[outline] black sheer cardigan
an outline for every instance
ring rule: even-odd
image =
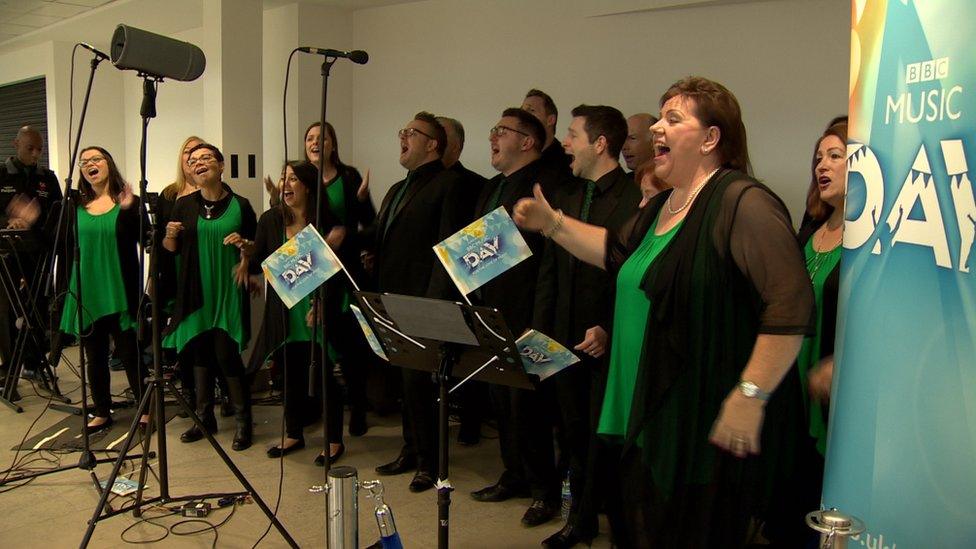
[[[682,500],[691,486],[736,486],[733,492],[746,500],[719,510],[738,513],[767,503],[774,482],[789,474],[795,437],[802,432],[802,403],[797,397],[800,383],[795,369],[790,370],[767,405],[761,440],[763,453],[740,461],[710,444],[707,438],[725,397],[735,388],[759,334],[804,335],[812,331],[813,293],[785,205],[768,188],[743,173],[721,169],[702,190],[670,244],[651,265],[640,284],[651,302],[624,450],[641,444],[641,456],[661,501]],[[606,268],[613,274],[637,247],[653,224],[671,191],[661,192],[618,233],[607,233]]]

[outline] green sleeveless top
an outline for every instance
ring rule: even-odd
[[[841,255],[841,245],[827,252],[816,252],[813,247],[812,235],[804,248],[807,270],[810,276],[813,288],[816,312],[816,330],[815,335],[804,338],[797,360],[798,371],[802,388],[803,399],[809,421],[809,434],[815,439],[818,451],[824,456],[826,450],[827,422],[819,401],[811,398],[808,389],[808,373],[823,358],[820,354],[821,344],[823,291],[826,280],[839,263]]]
[[[645,332],[651,307],[651,303],[641,285],[648,268],[673,239],[683,221],[662,235],[654,235],[659,217],[647,232],[638,248],[622,265],[617,275],[613,325],[607,383],[598,428],[598,434],[612,438],[623,438],[627,433],[639,364],[643,349]]]
[[[235,284],[233,272],[240,260],[240,253],[237,247],[223,244],[224,238],[231,233],[240,231],[242,223],[242,212],[239,202],[232,198],[226,210],[218,217],[211,219],[197,218],[197,243],[201,282],[204,289],[202,306],[183,319],[173,332],[164,337],[163,347],[174,348],[179,352],[196,336],[215,328],[222,329],[238,343],[239,350],[243,351],[245,343],[242,294],[242,290]]]
[[[78,241],[80,252],[79,264],[82,277],[83,332],[87,330],[93,322],[103,317],[118,313],[120,329],[124,331],[134,327],[135,323],[129,314],[129,306],[126,296],[118,252],[117,225],[120,207],[117,203],[110,211],[94,216],[83,207],[77,207],[78,225]],[[77,293],[78,277],[73,265],[69,286],[69,291],[65,298],[60,328],[64,333],[78,335]]]

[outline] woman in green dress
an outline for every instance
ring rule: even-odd
[[[114,342],[116,356],[122,361],[131,389],[137,400],[142,396],[145,373],[138,356],[135,330],[139,298],[139,244],[149,225],[145,210],[121,176],[111,155],[103,147],[91,146],[81,151],[79,163],[79,201],[77,209],[78,242],[82,293],[82,319],[80,331],[77,302],[78,275],[71,261],[72,272],[59,326],[62,332],[79,336],[87,358],[87,372],[96,414],[88,424],[89,429],[97,431],[106,429],[112,425],[109,359],[111,354],[110,341]],[[73,235],[69,235],[68,250],[74,250]]]
[[[249,298],[247,294],[248,264],[244,257],[252,249],[256,223],[254,211],[246,199],[236,194],[222,182],[223,156],[217,147],[203,143],[191,149],[187,163],[200,190],[177,200],[165,229],[164,248],[179,255],[179,271],[177,277],[177,295],[170,322],[164,333],[163,345],[180,353],[188,348],[193,358],[197,414],[211,435],[217,428],[213,408],[213,376],[207,369],[219,370],[225,376],[235,412],[236,428],[233,443],[234,450],[243,450],[251,445],[252,431],[250,399],[241,354],[249,339]],[[195,425],[181,435],[182,442],[195,442],[205,434]]]
[[[773,485],[787,472],[800,418],[796,372],[791,367],[810,324],[813,296],[786,207],[767,187],[750,177],[746,135],[737,100],[724,86],[701,77],[688,77],[673,84],[661,98],[661,120],[653,125],[655,176],[671,188],[653,197],[619,235],[585,224],[550,208],[538,187],[534,199],[524,199],[516,206],[515,219],[525,229],[541,231],[578,258],[616,273],[617,287],[607,386],[598,432],[620,446],[620,496],[607,499],[617,505],[614,540],[627,547],[742,547],[749,542],[749,525],[766,514]]]
[[[368,278],[359,259],[364,247],[360,234],[361,229],[372,224],[377,214],[369,195],[368,176],[364,179],[356,168],[342,162],[339,153],[339,144],[335,130],[331,123],[326,121],[322,152],[317,149],[321,127],[320,122],[314,122],[305,130],[305,159],[315,166],[322,159],[323,187],[325,191],[323,205],[339,222],[325,237],[330,246],[334,249],[351,275],[361,286]],[[366,365],[375,359],[349,306],[354,299],[351,294],[352,288],[345,277],[335,277],[329,283],[329,294],[338,298],[327,307],[329,327],[327,334],[330,346],[338,353],[342,376],[345,381],[350,413],[349,435],[358,436],[367,433],[366,414]]]
[[[280,444],[269,448],[267,452],[269,457],[275,458],[305,448],[303,430],[309,419],[322,417],[321,400],[309,397],[309,371],[312,330],[309,326],[312,293],[288,309],[274,290],[268,288],[262,323],[248,370],[255,370],[271,358],[284,375],[284,415],[286,435]],[[320,196],[321,185],[316,185],[317,167],[307,162],[290,162],[285,165],[281,204],[265,212],[259,219],[252,263],[259,264],[314,220],[316,203]],[[344,451],[342,431],[343,406],[341,393],[331,365],[327,369],[328,410],[326,416],[328,431],[330,464],[335,462]],[[326,208],[323,212],[323,232],[327,232],[339,223]],[[324,465],[325,457],[324,452],[313,461],[317,465]],[[320,382],[313,381],[316,395],[320,394]],[[317,364],[315,376],[321,376],[322,368]],[[321,335],[316,339],[319,345],[323,344]]]
[[[827,436],[827,418],[834,362],[833,358],[839,288],[839,270],[842,248],[847,166],[847,123],[845,119],[831,124],[817,141],[814,151],[811,182],[808,190],[805,220],[798,233],[798,240],[803,249],[808,273],[813,287],[816,312],[815,333],[804,339],[797,360],[797,367],[802,386],[798,399],[803,402],[806,420],[801,429],[807,436],[800,435],[794,481],[784,486],[787,493],[780,514],[770,519],[764,532],[767,538],[782,547],[810,546],[815,533],[804,524],[804,514],[820,507]]]

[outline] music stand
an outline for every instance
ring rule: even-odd
[[[33,351],[40,361],[36,370],[42,387],[51,393],[51,398],[59,400],[65,404],[70,404],[70,400],[61,393],[57,378],[44,354],[41,350],[44,346],[42,342],[43,336],[37,333],[44,324],[44,320],[38,312],[36,306],[40,293],[39,288],[43,281],[43,266],[47,264],[48,254],[39,263],[25,292],[21,293],[20,274],[23,266],[19,257],[20,252],[35,252],[43,247],[40,236],[29,230],[0,230],[0,287],[6,294],[14,315],[22,322],[18,328],[6,377],[3,381],[3,390],[0,396],[0,401],[19,413],[23,412],[23,408],[14,404],[16,387],[29,352]],[[51,407],[74,414],[74,408],[61,406],[52,403]]]
[[[524,369],[516,343],[500,312],[493,308],[475,306],[449,301],[385,293],[359,292],[355,293],[363,314],[387,355],[389,362],[395,366],[430,372],[436,375],[439,395],[438,402],[438,480],[436,484],[438,512],[438,548],[445,549],[449,544],[449,511],[452,487],[449,480],[448,405],[448,387],[451,376],[464,377],[451,391],[471,379],[525,389],[534,390],[535,385]]]

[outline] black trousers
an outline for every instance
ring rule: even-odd
[[[243,377],[245,372],[238,344],[228,333],[221,329],[214,328],[196,336],[190,343],[194,367],[209,369],[215,374],[220,373],[229,378]]]
[[[130,329],[125,331],[120,330],[118,313],[97,319],[88,329],[81,334],[81,342],[86,354],[86,366],[88,380],[96,413],[100,417],[109,417],[111,405],[110,376],[109,362],[111,357],[110,340],[114,342],[116,354],[124,366],[129,385],[132,390],[137,402],[141,399],[145,385],[144,380],[147,373],[138,356],[135,330]]]
[[[367,365],[371,363],[373,353],[369,346],[353,313],[350,309],[344,313],[339,313],[329,325],[326,336],[330,344],[340,356],[343,378],[345,382],[347,402],[351,412],[360,412],[365,413],[367,402],[366,382],[367,376]],[[340,414],[342,409],[340,405]]]
[[[286,344],[274,353],[275,364],[281,365],[284,373],[284,404],[285,426],[287,437],[295,439],[303,439],[303,429],[312,419],[321,417],[321,381],[322,369],[319,365],[313,374],[311,392],[313,396],[309,396],[310,382],[309,368],[310,360],[310,342],[296,342]],[[343,440],[342,431],[343,412],[341,394],[330,364],[327,368],[327,382],[328,410],[326,419],[328,427],[328,438],[330,443],[341,444]]]
[[[438,423],[436,402],[437,390],[431,373],[402,367],[401,371],[403,384],[402,429],[403,438],[405,443],[403,452],[416,457],[418,470],[433,474],[437,472]]]
[[[597,529],[597,514],[603,499],[603,487],[609,479],[604,474],[609,470],[605,465],[606,458],[601,439],[596,435],[606,382],[605,362],[581,354],[581,362],[553,376],[551,381],[559,413],[559,421],[566,454],[564,461],[568,464],[572,503],[569,522],[586,532],[595,534]]]
[[[497,419],[502,460],[505,470],[498,483],[514,489],[528,487],[533,498],[554,501],[559,498],[559,481],[556,469],[553,443],[552,418],[545,387],[535,391],[492,385],[490,392]]]

